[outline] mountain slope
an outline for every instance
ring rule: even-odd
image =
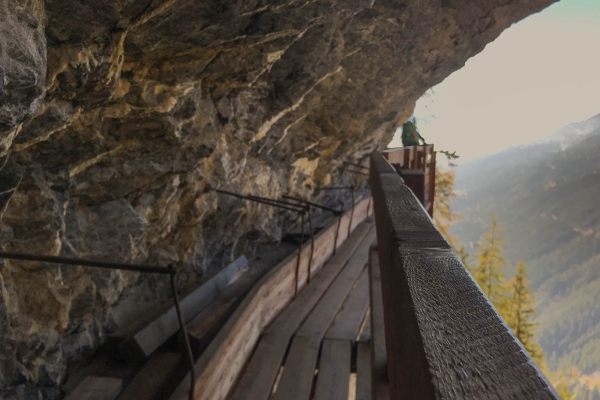
[[[453,203],[453,210],[463,216],[463,220],[455,224],[451,231],[472,249],[482,232],[488,229],[491,214],[496,213],[506,230],[506,256],[512,266],[521,258],[527,263],[538,306],[538,332],[541,344],[548,357],[549,367],[570,370],[574,368],[589,375],[600,369],[600,129],[578,135],[573,134],[574,129],[580,129],[582,125],[572,124],[571,129],[565,127],[556,141],[515,148],[496,155],[458,167],[455,188],[460,194]],[[589,120],[589,126],[596,122],[597,116]]]

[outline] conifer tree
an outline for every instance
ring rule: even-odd
[[[497,220],[495,213],[492,217],[491,231],[483,234],[478,246],[476,257],[477,262],[473,272],[473,276],[487,297],[497,309],[501,315],[504,315],[507,294],[505,276],[503,271],[507,263],[503,255],[504,251],[502,246],[507,242],[502,236],[504,232]]]
[[[466,251],[465,247],[458,238],[450,233],[450,225],[462,218],[459,214],[452,212],[451,207],[451,203],[456,194],[454,190],[455,176],[455,171],[453,168],[457,165],[453,162],[460,157],[455,152],[451,152],[442,150],[437,153],[445,155],[450,169],[444,170],[438,166],[436,166],[435,184],[436,186],[434,202],[434,209],[433,218],[435,225],[449,243],[469,272],[473,275],[473,269],[469,261],[470,254]]]
[[[446,170],[436,167],[434,209],[433,218],[435,225],[457,253],[460,247],[460,241],[454,236],[449,233],[450,224],[461,219],[460,215],[452,212],[450,207],[452,199],[455,197],[454,186],[455,173],[454,170]]]
[[[556,386],[556,389],[559,395],[562,400],[575,400],[575,398],[571,392],[570,391],[567,385],[561,383]]]
[[[543,370],[545,366],[544,354],[536,340],[534,330],[536,325],[533,321],[535,314],[535,302],[533,298],[526,270],[526,264],[521,259],[516,266],[516,274],[508,283],[508,289],[509,295],[503,317],[515,335],[523,345],[530,355]]]

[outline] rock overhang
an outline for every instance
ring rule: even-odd
[[[275,211],[216,195],[216,188],[273,197],[291,193],[309,197],[322,196],[313,189],[324,184],[364,186],[366,178],[340,170],[343,161],[360,162],[372,151],[386,146],[398,124],[425,90],[441,81],[513,23],[550,4],[553,0],[425,0],[384,1],[362,0],[251,1],[131,0],[119,2],[92,0],[2,0],[0,15],[0,245],[5,249],[159,264],[175,263],[182,272],[182,286],[250,249],[257,233],[277,239],[287,218]],[[1,273],[0,334],[8,339],[0,357],[0,388],[22,383],[51,387],[64,379],[67,363],[98,345],[110,327],[110,310],[123,294],[159,298],[162,284],[135,274],[77,272],[6,261]],[[55,361],[38,363],[40,357]]]

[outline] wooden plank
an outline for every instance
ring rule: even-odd
[[[117,351],[110,343],[102,347],[94,354],[94,358],[91,364],[81,367],[70,373],[66,381],[60,389],[68,396],[76,388],[89,376],[110,377],[126,382],[132,379],[139,370],[142,365],[127,363],[119,359],[121,357],[114,357]]]
[[[367,264],[369,256],[369,250],[375,238],[375,230],[370,230],[361,242],[347,264],[337,277],[331,286],[300,328],[295,336],[314,336],[322,338],[328,329],[360,275],[365,268]]]
[[[222,299],[218,299],[206,308],[193,319],[186,327],[189,339],[190,346],[194,357],[198,358],[206,348],[217,333],[216,332],[230,314],[235,302],[238,300],[238,296],[228,296]],[[180,343],[181,349],[183,349],[183,343]]]
[[[352,343],[348,340],[341,340],[325,339],[322,345],[322,349],[317,378],[314,400],[348,400],[351,363]]]
[[[118,396],[117,400],[153,400],[161,394],[164,394],[170,385],[170,381],[176,372],[177,367],[183,362],[183,357],[182,353],[176,352],[169,352],[167,353],[157,353],[151,356],[148,362],[142,368],[129,384],[125,388],[122,393]]]
[[[264,336],[269,338],[269,346],[262,346],[263,338],[248,365],[233,395],[233,400],[250,400],[267,399],[269,395],[292,336],[332,283],[338,274],[357,250],[360,245],[373,225],[364,222],[338,250],[320,273],[314,279],[266,330]]]
[[[196,372],[198,377],[195,388],[195,400],[224,400],[229,393],[256,344],[261,333],[277,314],[289,304],[294,295],[296,284],[300,289],[305,285],[310,251],[310,244],[303,245],[300,268],[296,282],[296,254],[292,254],[259,281],[241,303],[196,363]],[[344,242],[347,236],[347,230],[338,228],[338,222],[333,220],[331,225],[322,230],[315,238],[315,248],[311,271],[316,274],[333,252],[336,237],[338,246]],[[362,199],[356,204],[352,221],[353,229],[365,219],[370,204],[369,197]],[[189,373],[170,398],[174,400],[186,399],[189,386]],[[350,212],[346,212],[342,217],[342,226],[347,225],[350,219]]]
[[[324,212],[313,218],[312,223],[313,231],[317,232],[330,224],[333,219],[337,219],[337,217],[332,214],[328,212]],[[295,236],[299,236],[302,234],[300,226],[296,226],[285,234],[288,235]],[[304,228],[304,238],[310,237],[310,223],[305,221]]]
[[[114,400],[119,394],[122,389],[123,384],[122,380],[114,378],[97,376],[87,376],[64,400]]]
[[[372,153],[370,182],[374,197],[384,313],[387,361],[391,398],[398,399],[489,398],[559,399],[557,393],[501,318],[475,282],[448,243],[434,226],[430,218],[410,189],[405,185],[380,154]],[[372,323],[373,338],[375,338],[375,327]]]
[[[334,282],[324,295],[297,332],[290,348],[290,354],[286,362],[280,382],[274,397],[275,400],[308,400],[311,391],[315,365],[313,361],[317,359],[319,347],[304,347],[297,350],[296,346],[303,346],[304,342],[298,342],[298,338],[311,338],[318,342],[322,339],[337,314],[349,292],[367,263],[369,255],[369,249],[375,237],[375,231],[370,231],[365,237],[348,263],[336,278]],[[300,355],[294,359],[292,355]]]
[[[364,325],[362,329],[362,332],[360,333],[359,342],[365,342],[370,340],[371,336],[371,325],[370,308],[369,308],[366,313],[365,318]],[[369,298],[370,300],[370,296],[369,294]]]
[[[358,342],[357,345],[356,378],[356,396],[355,400],[371,400],[371,374],[372,370],[371,363],[371,344],[368,342]]]
[[[428,185],[430,203],[428,211],[431,218],[433,215],[434,204],[435,198],[435,187],[436,165],[436,153],[434,150],[433,145],[431,145],[431,162],[429,166],[430,169],[429,174],[429,187]]]
[[[284,365],[283,372],[274,396],[274,400],[291,400],[302,399],[309,400],[312,388],[321,339],[315,336],[305,337],[300,337],[296,336],[292,341],[288,356]]]
[[[400,174],[405,184],[415,195],[421,204],[424,205],[425,195],[425,186],[424,182],[425,176],[423,171],[415,169],[401,169]]]
[[[355,287],[350,294],[336,320],[326,337],[332,339],[344,339],[352,341],[356,341],[360,329],[365,317],[369,304],[369,283],[368,272],[363,272],[358,281]]]
[[[179,330],[179,323],[174,305],[171,306],[133,335],[126,338],[119,345],[119,350],[127,359],[136,360],[145,359]],[[232,281],[240,276],[240,272],[248,269],[248,262],[245,256],[241,256],[219,273],[183,298],[180,304],[182,313],[186,322],[190,320],[217,298],[224,288],[228,286]]]
[[[384,308],[381,284],[381,277],[378,255],[375,247],[370,250],[369,266],[370,286],[370,302],[371,306],[370,310],[371,358],[371,396],[373,400],[389,400],[390,396],[387,369],[386,349],[384,319]]]

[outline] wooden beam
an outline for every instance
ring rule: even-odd
[[[425,207],[425,176],[423,171],[415,169],[401,169],[399,172],[406,186],[411,189],[414,194],[421,204]]]
[[[308,400],[310,396],[321,342],[320,338],[312,336],[306,337],[296,336],[292,341],[288,355],[284,366],[282,375],[273,398],[275,400]]]
[[[355,252],[367,233],[372,229],[372,223],[364,222],[355,231],[347,241],[343,243],[334,256],[329,260],[324,268],[315,278],[282,312],[271,324],[266,330],[237,386],[232,398],[234,400],[265,400],[269,397],[273,385],[291,339],[293,335],[316,305],[342,269]]]
[[[290,354],[286,360],[280,382],[274,397],[275,400],[308,400],[311,391],[315,368],[319,350],[319,344],[338,312],[352,287],[368,262],[369,249],[375,237],[375,231],[370,231],[365,237],[347,264],[310,314],[297,332],[290,348]],[[317,346],[306,346],[305,341],[299,339],[309,339],[316,342]]]
[[[144,360],[179,330],[179,324],[174,306],[170,306],[153,320],[139,329],[132,336],[126,336],[119,345],[119,351],[128,359],[134,361]],[[244,271],[248,269],[248,262],[245,256],[241,256],[213,277],[181,299],[181,310],[186,322],[190,320],[217,298],[224,289]],[[112,337],[120,337],[122,334],[117,334]]]
[[[371,375],[372,371],[371,362],[371,347],[369,342],[358,342],[357,345],[356,378],[356,400],[371,400]]]
[[[384,320],[384,308],[381,283],[381,275],[379,265],[379,260],[376,247],[373,247],[370,252],[369,266],[370,300],[371,307],[370,317],[371,373],[371,396],[373,400],[390,400],[389,384],[387,366],[385,329]]]
[[[350,294],[331,329],[325,337],[332,339],[343,339],[352,341],[356,341],[360,329],[365,317],[369,304],[369,292],[368,283],[369,285],[368,271],[364,271]]]
[[[331,221],[338,218],[332,214],[328,212],[324,212],[319,215],[313,218],[312,223],[313,231],[316,233],[331,223]],[[301,226],[296,226],[288,232],[287,231],[286,236],[300,236],[302,233]],[[304,228],[304,235],[305,239],[310,237],[310,227],[311,223],[305,221]]]
[[[387,361],[391,398],[396,399],[515,398],[558,399],[556,392],[479,288],[450,246],[435,227],[419,201],[380,154],[372,153],[370,183],[374,198],[385,327]]]
[[[168,352],[166,353],[157,353],[151,356],[149,360],[135,376],[119,396],[116,400],[152,400],[166,393],[170,387],[170,382],[177,373],[177,369],[182,366],[183,357],[182,353],[176,352]]]
[[[87,376],[64,400],[115,400],[121,391],[123,384],[122,380],[114,378],[97,376]]]
[[[310,255],[310,242],[302,247],[301,262],[296,281],[296,254],[291,255],[259,281],[246,297],[196,363],[196,372],[198,377],[195,390],[195,399],[210,400],[224,400],[229,393],[256,344],[260,334],[276,315],[292,301],[296,286],[301,289],[305,286],[308,268],[308,259]],[[316,274],[333,252],[335,239],[337,237],[336,248],[347,238],[347,229],[338,229],[338,221],[332,221],[331,225],[323,229],[315,238],[315,249],[311,268],[312,274]],[[353,229],[365,219],[370,202],[368,198],[364,198],[356,204],[352,221]],[[189,386],[189,374],[170,398],[174,400],[186,399]],[[350,220],[350,212],[346,212],[342,217],[341,226],[347,226]]]
[[[340,340],[326,339],[323,341],[315,392],[314,400],[348,400],[351,363],[352,343],[348,340]]]
[[[227,296],[221,299],[218,299],[207,307],[194,318],[186,327],[192,352],[195,358],[199,357],[208,346],[220,327],[231,313],[235,302],[238,300],[238,296]],[[184,343],[178,344],[183,351]],[[181,339],[184,336],[180,335]]]
[[[433,217],[434,204],[435,200],[435,189],[436,181],[435,183],[436,171],[436,153],[434,149],[433,145],[431,145],[431,161],[429,167],[429,183],[428,187],[429,195],[429,209],[427,210],[430,216]]]

